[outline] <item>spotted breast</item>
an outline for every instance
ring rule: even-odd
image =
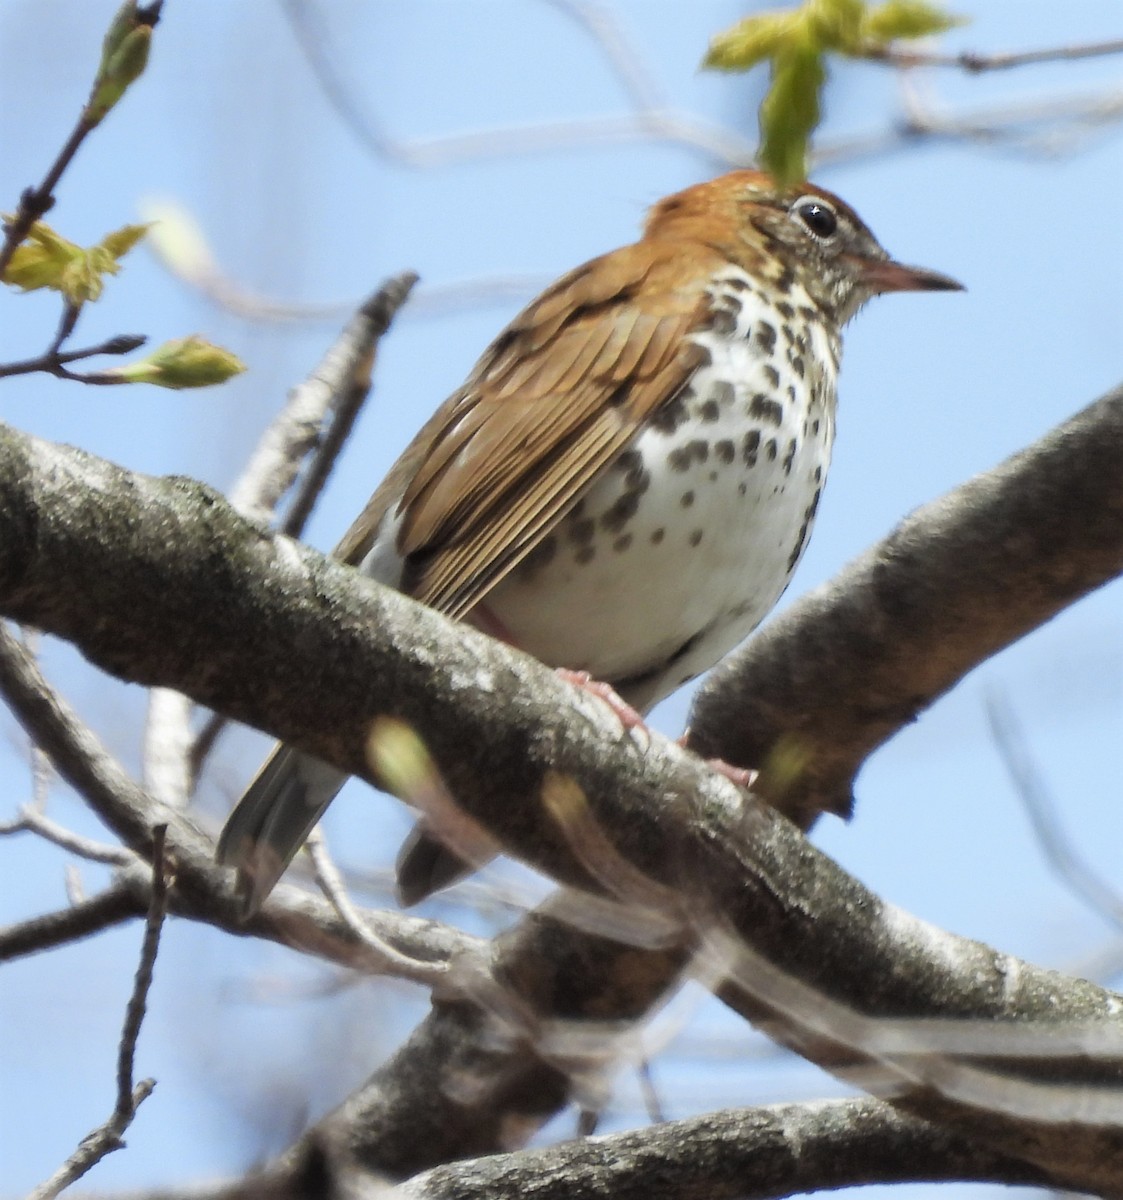
[[[751,632],[786,588],[805,546],[830,461],[834,432],[839,338],[802,288],[795,284],[778,304],[740,268],[730,267],[705,283],[709,312],[703,327],[689,336],[699,359],[687,382],[574,503],[557,527],[482,601],[489,622],[544,661],[583,670],[611,683],[629,703],[643,710],[712,665]]]

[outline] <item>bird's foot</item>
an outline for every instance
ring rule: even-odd
[[[749,789],[758,777],[759,770],[737,767],[719,758],[710,758],[705,760],[708,766],[717,773],[727,778],[737,786],[744,789]],[[677,744],[684,749],[688,749],[689,730],[677,739]]]
[[[609,684],[594,679],[589,672],[561,668],[557,668],[555,672],[560,678],[574,686],[596,697],[606,703],[626,730],[647,731],[647,726],[641,714],[624,700]]]

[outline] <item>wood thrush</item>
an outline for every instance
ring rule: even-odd
[[[742,169],[668,197],[653,207],[640,241],[578,266],[529,304],[488,347],[463,386],[442,405],[403,454],[335,550],[341,559],[453,617],[469,620],[554,666],[585,670],[642,711],[716,662],[753,630],[783,592],[805,548],[831,457],[842,327],[870,297],[886,292],[960,289],[953,279],[891,260],[856,213],[837,197],[807,183],[780,189],[767,174]],[[279,746],[235,808],[219,841],[218,860],[237,866],[247,912],[259,907],[346,777],[307,754]],[[421,831],[398,864],[402,901],[411,903],[457,876],[457,862]]]

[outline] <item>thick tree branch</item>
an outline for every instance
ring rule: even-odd
[[[755,788],[804,828],[823,810],[850,814],[852,781],[866,757],[981,662],[1123,570],[1123,388],[1117,388],[1017,456],[912,514],[889,536],[771,623],[708,676],[693,704],[691,745],[700,754],[762,769]]]
[[[517,1200],[532,1192],[538,1200],[580,1200],[611,1196],[616,1200],[690,1200],[702,1194],[712,1200],[770,1200],[799,1192],[880,1183],[974,1181],[1049,1183],[1041,1171],[988,1151],[926,1123],[910,1118],[873,1099],[857,1099],[722,1111],[606,1137],[568,1141],[552,1147],[462,1162],[435,1168],[389,1192],[387,1200]]]
[[[181,481],[142,480],[80,454],[9,435],[0,447],[8,461],[0,476],[0,607],[77,642],[92,659],[126,676],[174,686],[360,772],[370,719],[388,713],[419,731],[452,792],[473,818],[558,877],[598,886],[610,873],[590,865],[588,829],[599,830],[607,853],[626,863],[615,899],[631,909],[665,897],[659,920],[681,932],[669,950],[626,948],[542,917],[513,934],[498,954],[488,1005],[469,989],[444,1001],[393,1063],[320,1132],[344,1138],[366,1164],[399,1178],[454,1153],[478,1153],[501,1146],[515,1116],[550,1112],[567,1096],[566,1038],[542,1037],[542,1015],[590,1015],[588,983],[603,996],[599,1016],[634,1016],[668,983],[691,950],[720,951],[725,998],[818,1061],[840,1073],[877,1063],[907,1106],[1045,1167],[1069,1185],[1117,1190],[1123,1177],[1121,1136],[1107,1125],[1057,1126],[1055,1114],[1043,1118],[1031,1078],[1057,1080],[1062,1099],[1083,1081],[1119,1082],[1116,1003],[1098,988],[1029,967],[929,929],[884,905],[809,847],[785,821],[737,797],[733,786],[657,738],[643,748],[621,733],[596,702],[576,695],[532,661],[382,589],[306,549],[242,523],[213,493]],[[484,1048],[490,1057],[465,1108],[477,1123],[457,1147],[455,1132],[406,1149],[386,1132],[411,1116],[403,1088],[439,1109],[464,1081],[463,1058]],[[910,1041],[886,1044],[881,1017],[1021,1021],[1022,1048],[979,1041],[949,1049],[918,1028]],[[1045,568],[1054,585],[1048,613],[1101,580],[1122,536],[1115,520],[1110,540],[1095,519],[1067,544],[1073,566]],[[998,643],[1026,626],[1032,604],[992,610],[995,586],[952,594],[961,618],[974,595],[984,624]],[[1033,452],[1049,475],[1052,448],[1099,419],[1101,445],[1118,445],[1119,397],[1109,397]],[[919,545],[904,542],[911,553],[886,557],[876,582],[883,602],[899,563],[905,585],[899,601],[916,607]],[[965,654],[959,630],[929,618],[930,653],[938,662]],[[582,802],[563,816],[546,802],[546,780],[568,779]],[[997,511],[988,522],[1006,542],[1037,537]],[[1085,498],[1088,478],[1112,473],[1083,462],[1066,497]],[[939,571],[920,593],[937,614],[943,609]],[[962,1065],[990,1053],[1014,1079]],[[624,1001],[604,991],[614,972],[632,981]],[[918,670],[923,695],[924,663],[904,654],[898,684]],[[542,1061],[532,1089],[526,1087],[528,1048]],[[964,552],[979,563],[984,522]],[[547,952],[520,956],[517,943],[530,937]],[[777,964],[779,976],[753,982],[763,964]],[[825,1030],[815,1015],[824,1008],[841,1016]],[[504,1012],[506,1037],[496,1037],[495,1011]],[[976,482],[963,493],[995,502]],[[1084,1039],[1074,1051],[1073,1022],[1081,1023]],[[589,978],[567,968],[583,956]],[[982,655],[994,640],[967,640]],[[1067,1042],[1050,1041],[1059,1021]],[[1026,1030],[1036,1059],[1026,1060]],[[543,1066],[556,1082],[543,1087]]]

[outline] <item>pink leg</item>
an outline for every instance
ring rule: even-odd
[[[749,789],[760,773],[756,770],[736,767],[719,758],[711,758],[706,760],[707,764],[711,769],[727,778],[740,788]],[[689,730],[677,739],[677,744],[686,749],[689,737]]]
[[[618,718],[625,729],[635,729],[646,730],[646,725],[641,714],[624,700],[619,695],[609,684],[596,680],[586,671],[577,671],[564,668],[556,668],[555,673],[563,680],[600,699],[608,705]]]

